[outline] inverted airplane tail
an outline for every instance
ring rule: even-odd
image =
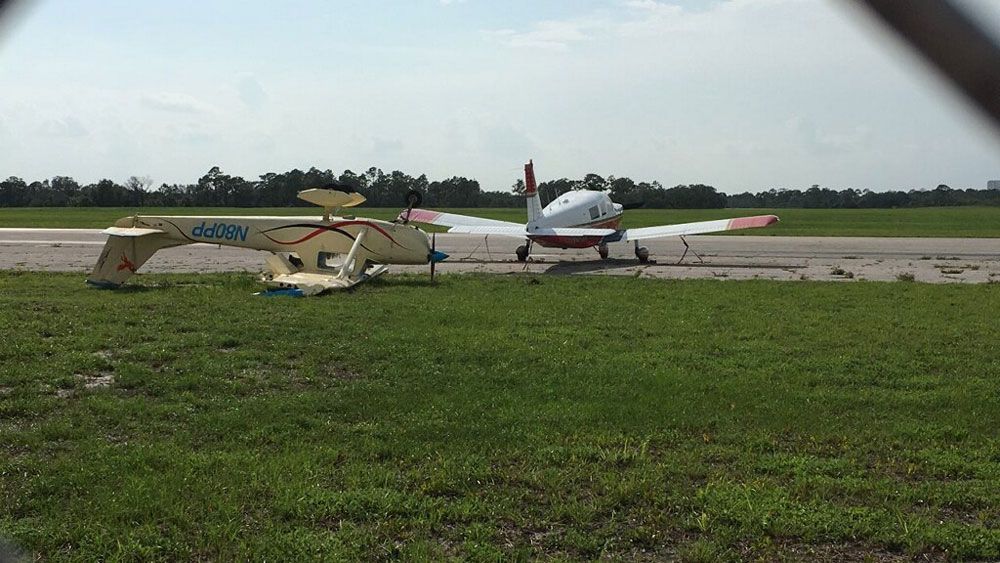
[[[533,170],[533,163],[530,159],[528,163],[524,165],[525,178],[525,192],[527,208],[528,222],[531,222],[542,216],[542,208],[540,199]]]
[[[183,244],[169,238],[161,231],[150,229],[113,228],[106,231],[110,235],[94,268],[86,281],[93,285],[103,287],[118,287],[123,283],[159,249],[175,246]]]

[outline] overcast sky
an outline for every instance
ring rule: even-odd
[[[837,188],[984,187],[987,179],[1000,179],[1000,141],[982,119],[902,47],[842,0],[555,0],[270,1],[215,0],[42,0],[23,5],[16,23],[0,27],[0,176],[16,175],[31,180],[66,174],[85,182],[147,174],[157,183],[192,183],[212,166],[246,177],[307,167],[362,170],[372,166],[441,178],[456,175],[478,178],[485,189],[509,189],[524,162],[533,157],[539,180],[597,172],[673,184],[707,183],[727,192],[822,185]],[[1000,0],[966,0],[991,30],[1000,29]]]

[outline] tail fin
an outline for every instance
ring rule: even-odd
[[[93,270],[86,280],[89,284],[101,287],[118,287],[124,282],[159,249],[183,244],[166,237],[163,232],[150,229],[111,228],[104,232],[110,235]]]
[[[533,170],[533,161],[529,160],[529,163],[525,164],[524,168],[525,174],[525,192],[527,207],[528,222],[534,221],[542,216],[542,208],[540,198],[538,194],[536,182]]]

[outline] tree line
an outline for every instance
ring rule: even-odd
[[[346,169],[340,174],[315,168],[264,174],[254,181],[227,174],[214,166],[194,184],[163,184],[154,188],[150,178],[133,176],[121,183],[106,179],[84,186],[66,175],[29,183],[14,176],[0,182],[0,207],[140,207],[214,207],[277,207],[310,205],[296,198],[298,191],[337,182],[348,185],[364,195],[372,207],[402,207],[409,190],[417,190],[423,194],[425,207],[519,207],[523,205],[524,183],[519,179],[508,192],[483,190],[477,180],[456,176],[448,179],[431,181],[423,174],[415,177],[397,170],[387,173],[373,166],[361,174]],[[772,189],[756,193],[724,194],[704,184],[682,185],[666,188],[656,181],[635,181],[627,177],[603,176],[591,173],[578,180],[564,178],[543,182],[537,187],[544,204],[565,191],[582,189],[604,191],[616,202],[654,208],[880,208],[971,205],[1000,205],[1000,189],[953,189],[943,184],[932,190],[884,191],[877,192],[866,189],[833,190],[815,185],[805,190]]]

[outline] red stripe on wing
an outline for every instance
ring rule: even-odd
[[[404,210],[399,214],[398,218],[416,222],[433,224],[434,221],[442,215],[442,213],[430,210],[420,209],[413,209],[411,210]]]
[[[764,215],[760,216],[743,217],[731,219],[727,227],[727,230],[733,230],[765,227],[779,221],[778,217],[774,215]]]

